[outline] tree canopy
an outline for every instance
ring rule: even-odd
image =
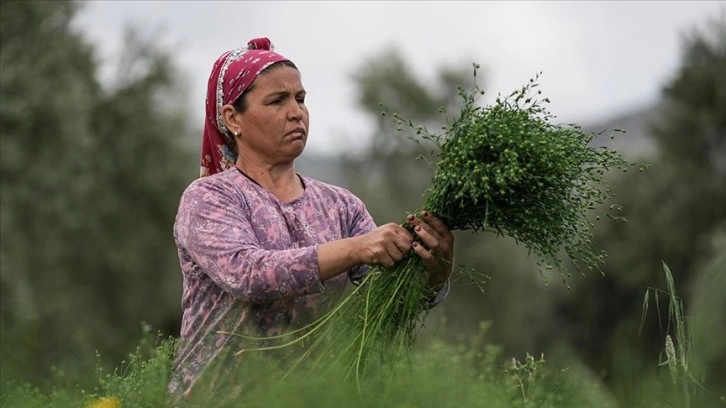
[[[120,359],[138,340],[142,322],[169,333],[177,332],[181,283],[171,230],[179,195],[197,171],[185,141],[189,132],[185,112],[173,109],[163,101],[178,98],[179,83],[167,52],[129,31],[118,76],[110,87],[99,83],[97,76],[99,62],[91,45],[70,24],[80,4],[67,1],[2,2],[1,24],[0,131],[0,238],[3,372],[20,372],[29,377],[45,375],[53,364],[71,371],[96,350],[108,357]]]

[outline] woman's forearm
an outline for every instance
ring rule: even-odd
[[[318,259],[320,280],[325,281],[349,270],[363,263],[361,260],[360,249],[356,242],[356,237],[352,238],[346,238],[322,244],[318,246]]]

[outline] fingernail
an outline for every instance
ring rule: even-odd
[[[418,247],[418,243],[417,242],[413,242],[412,245],[415,249],[416,248]]]
[[[409,221],[413,221],[415,217],[414,216],[413,214],[409,214],[407,217],[408,222]]]
[[[429,216],[429,212],[427,211],[423,211],[422,213],[423,217],[427,217]]]
[[[415,231],[419,232],[421,231],[421,227],[420,226],[416,226],[415,229]]]

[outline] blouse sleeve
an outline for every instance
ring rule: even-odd
[[[376,227],[374,220],[367,210],[364,203],[353,195],[352,201],[348,208],[348,216],[346,217],[349,221],[348,226],[348,233],[347,237],[352,237],[361,235],[373,231]],[[348,273],[348,277],[351,283],[358,285],[371,269],[370,265],[363,264],[353,267]]]
[[[213,282],[233,296],[245,302],[262,303],[322,290],[316,246],[283,250],[268,250],[260,247],[252,229],[249,218],[245,215],[241,204],[235,199],[226,186],[207,182],[192,183],[182,197],[173,232],[177,243]]]

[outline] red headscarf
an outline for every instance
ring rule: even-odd
[[[233,136],[224,123],[221,116],[221,108],[226,104],[234,103],[251,84],[260,73],[269,66],[277,62],[289,60],[283,56],[272,51],[273,47],[268,38],[257,38],[249,41],[247,46],[223,53],[214,64],[208,82],[206,101],[206,111],[201,153],[201,167],[200,176],[202,177],[218,173],[234,165],[237,157],[232,147],[234,142]]]

